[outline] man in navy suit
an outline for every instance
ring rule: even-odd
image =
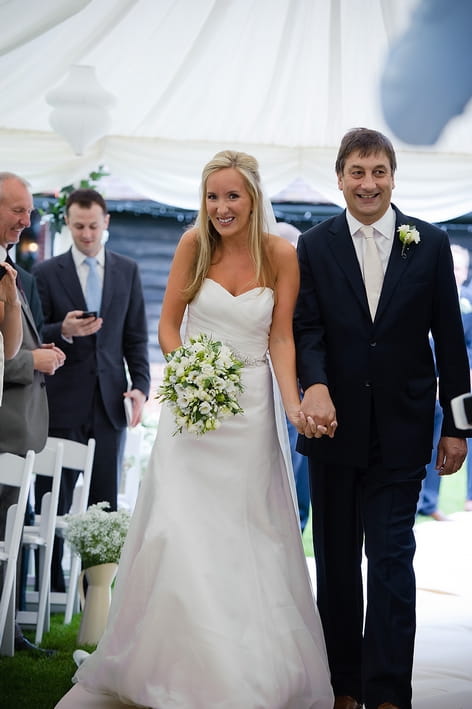
[[[44,314],[43,336],[60,344],[67,356],[60,378],[46,382],[50,413],[49,435],[85,442],[91,437],[97,439],[89,498],[89,504],[108,500],[112,510],[116,510],[126,426],[124,397],[132,404],[131,427],[139,423],[150,386],[147,322],[142,288],[137,263],[130,259],[104,248],[102,238],[110,220],[104,198],[96,190],[78,189],[70,194],[66,206],[66,220],[72,235],[73,245],[69,251],[39,264],[35,271]],[[93,308],[86,302],[87,282],[91,266],[84,260],[89,257],[96,260],[100,304]],[[67,513],[70,507],[77,471],[62,475],[60,513]],[[52,580],[57,591],[63,589],[62,571],[58,564],[56,552],[54,565],[57,577]],[[96,308],[98,313],[84,318],[84,313]]]
[[[348,209],[304,233],[297,242],[302,282],[294,320],[298,373],[304,394],[302,410],[306,418],[305,436],[299,438],[299,450],[309,457],[312,497],[314,546],[317,569],[317,599],[324,629],[337,709],[358,709],[364,702],[367,709],[411,709],[411,680],[415,630],[414,525],[417,502],[425,467],[431,458],[436,385],[436,372],[428,335],[433,333],[439,377],[439,396],[444,418],[439,448],[444,476],[459,470],[467,452],[466,433],[455,428],[449,401],[469,388],[469,369],[449,241],[444,231],[402,213],[390,203],[397,160],[391,142],[379,132],[358,127],[345,134],[337,156],[336,173]],[[360,229],[371,225],[383,275],[377,307],[371,312],[363,279],[367,241]],[[364,615],[361,566],[363,545],[368,562],[366,611]],[[401,242],[399,226],[417,239],[405,244]]]

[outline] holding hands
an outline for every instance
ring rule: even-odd
[[[301,403],[300,420],[303,430],[297,426],[299,432],[304,434],[308,438],[320,438],[325,435],[333,438],[337,428],[336,411],[328,390],[327,386],[323,384],[314,384],[305,391],[303,399]]]
[[[306,419],[304,415],[300,409],[300,403],[299,406],[293,410],[286,410],[287,417],[290,422],[296,429],[299,434],[304,435],[306,427]]]

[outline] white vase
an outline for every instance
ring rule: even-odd
[[[82,615],[78,637],[78,644],[97,644],[106,626],[111,600],[111,585],[117,573],[118,563],[106,563],[87,568],[81,574],[79,580],[79,592],[82,609]],[[84,575],[88,584],[86,594],[84,594],[83,583]]]

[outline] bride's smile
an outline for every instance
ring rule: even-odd
[[[225,168],[216,172],[209,177],[207,182],[206,203],[208,215],[215,229],[222,235],[228,236],[247,235],[252,205],[251,199],[241,174],[233,168]]]

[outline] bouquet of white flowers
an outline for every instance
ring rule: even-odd
[[[160,401],[169,403],[175,418],[177,428],[174,433],[181,433],[184,427],[190,432],[200,435],[218,428],[224,419],[244,412],[238,402],[238,394],[244,390],[241,381],[241,371],[243,364],[235,355],[228,346],[213,340],[208,336],[203,334],[190,339],[189,343],[178,348],[167,356],[167,364],[164,370],[163,383],[159,388],[156,398]]]
[[[71,546],[74,552],[81,556],[83,569],[100,564],[111,563],[118,563],[129,526],[130,518],[129,511],[123,510],[108,512],[104,511],[111,506],[108,502],[100,502],[89,507],[85,513],[66,515],[67,526],[64,532],[64,536]]]

